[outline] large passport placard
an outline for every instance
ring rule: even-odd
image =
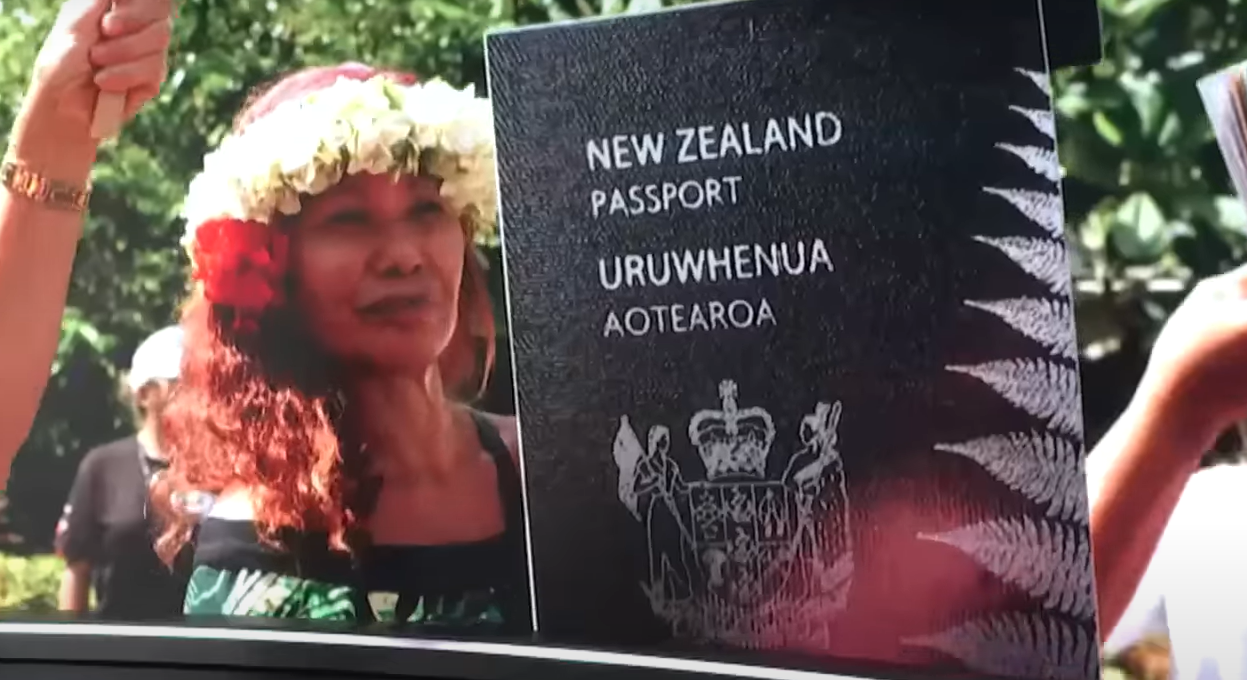
[[[632,645],[691,644],[813,653],[830,663],[862,662],[999,677],[1098,678],[1077,359],[1050,96],[1037,2],[754,0],[492,34],[486,44],[496,121],[505,256],[539,628],[544,639]]]

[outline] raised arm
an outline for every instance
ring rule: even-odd
[[[0,175],[3,179],[0,198],[0,490],[6,486],[10,466],[33,421],[54,359],[75,250],[83,225],[83,204],[96,154],[96,141],[90,138],[90,124],[98,91],[127,93],[127,118],[158,92],[165,75],[171,5],[170,0],[123,0],[110,10],[111,0],[66,0],[41,50],[14,126]]]
[[[1091,526],[1101,637],[1108,638],[1131,603],[1184,488],[1220,432],[1247,415],[1247,267],[1201,282],[1167,322],[1156,343],[1146,373],[1129,407],[1092,452],[1087,465],[1091,499]]]

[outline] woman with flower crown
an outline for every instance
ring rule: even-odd
[[[190,186],[184,209],[194,288],[184,308],[185,352],[183,376],[166,413],[170,465],[155,496],[171,520],[157,548],[168,557],[192,542],[196,561],[185,604],[185,613],[373,621],[511,633],[532,630],[514,419],[479,413],[462,404],[480,391],[492,365],[495,328],[483,270],[474,245],[492,238],[496,211],[492,125],[488,101],[438,82],[419,84],[409,75],[349,64],[294,72],[253,98]],[[217,496],[202,522],[175,501],[194,490]]]

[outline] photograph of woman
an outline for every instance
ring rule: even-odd
[[[497,209],[492,122],[489,101],[443,83],[357,64],[299,70],[253,95],[189,189],[184,210],[193,289],[182,311],[186,350],[181,379],[164,416],[170,465],[155,494],[170,522],[157,548],[168,559],[189,543],[196,556],[184,613],[393,623],[424,630],[521,634],[532,630],[522,491],[514,419],[477,412],[465,404],[481,391],[493,365],[494,315],[475,243],[493,238]],[[175,501],[197,491],[216,497],[210,515],[199,522]]]

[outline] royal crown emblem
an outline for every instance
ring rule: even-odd
[[[764,410],[758,407],[739,409],[737,402],[738,387],[734,381],[724,380],[718,388],[723,410],[705,410],[695,414],[689,424],[688,432],[690,440],[703,461],[707,480],[712,481],[734,478],[761,479],[765,477],[767,458],[775,437],[775,429],[771,416]]]
[[[697,411],[688,422],[687,453],[674,452],[670,429],[658,423],[650,427],[643,447],[627,416],[621,418],[614,445],[614,459],[619,472],[618,498],[644,529],[648,542],[648,573],[641,584],[655,614],[669,624],[674,636],[748,646],[826,649],[830,625],[846,605],[853,565],[843,464],[837,446],[842,403],[816,403],[812,413],[803,416],[789,451],[774,451],[778,433],[771,413],[759,406],[741,407],[737,382],[724,379],[717,388],[721,408]],[[679,461],[701,464],[701,473],[687,477]]]

